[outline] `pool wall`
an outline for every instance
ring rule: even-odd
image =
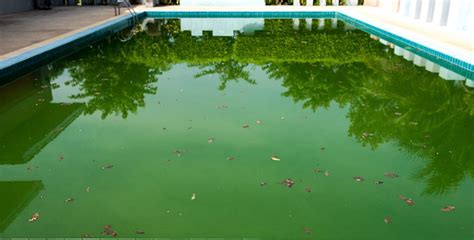
[[[145,11],[138,14],[140,18],[150,17],[153,18],[338,18],[364,31],[379,37],[396,45],[463,76],[468,79],[474,79],[474,66],[471,62],[469,56],[461,52],[460,56],[455,56],[444,53],[442,46],[438,46],[437,50],[422,44],[421,39],[411,39],[393,33],[358,19],[347,12],[337,11],[258,11],[254,12],[242,11]],[[130,15],[125,15],[92,27],[37,48],[33,49],[12,57],[0,62],[0,84],[7,82],[22,74],[32,70],[35,66],[40,66],[48,63],[68,54],[72,53],[124,28],[130,25]]]

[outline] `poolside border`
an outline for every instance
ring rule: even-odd
[[[474,79],[474,65],[470,63],[437,50],[433,49],[413,40],[391,33],[364,21],[348,15],[339,11],[256,11],[252,12],[248,11],[144,11],[139,13],[140,17],[171,18],[200,18],[204,17],[209,18],[337,18],[356,27],[361,30],[370,33],[418,55],[444,67],[469,79]],[[47,63],[54,59],[63,55],[67,52],[74,52],[88,45],[120,30],[129,25],[131,15],[124,15],[86,29],[39,47],[24,52],[6,59],[0,62],[0,79],[6,78],[14,73],[23,72],[31,67]]]

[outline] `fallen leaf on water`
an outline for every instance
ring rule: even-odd
[[[226,158],[228,159],[226,160],[235,160],[235,157],[231,156]]]
[[[281,119],[282,120],[284,120],[286,118],[282,116]]]
[[[441,207],[441,211],[445,212],[449,212],[455,210],[455,207],[451,205],[447,205],[449,206],[446,206],[442,208]]]
[[[392,218],[390,216],[386,216],[384,219],[384,223],[387,224],[391,223],[392,222]]]
[[[311,228],[307,227],[304,227],[303,231],[304,229],[304,233],[308,234],[312,233],[312,232]]]
[[[316,173],[320,173],[323,171],[321,169],[317,168],[316,167],[313,171]]]
[[[414,204],[415,202],[410,198],[404,200],[406,204],[410,206]]]
[[[244,128],[249,128],[249,125],[247,124],[245,124],[241,127]]]
[[[196,193],[192,193],[192,195],[191,200],[195,200],[196,198]]]
[[[401,195],[398,197],[402,200],[406,200],[407,198],[405,196]]]
[[[377,184],[383,184],[385,182],[381,181],[375,181],[375,184],[379,185]]]
[[[352,178],[358,182],[364,181],[364,178],[361,176],[356,176]]]
[[[60,160],[63,160],[64,158],[63,154],[62,156],[61,154],[59,157]]]
[[[289,188],[291,188],[294,184],[295,182],[291,179],[289,178],[284,180],[283,179],[282,184],[284,184]]]
[[[262,124],[262,121],[260,120],[256,120],[256,124]]]
[[[272,157],[271,155],[271,160],[276,161],[280,161],[281,160],[278,156],[274,155]]]
[[[91,238],[92,236],[92,235],[87,233],[85,234],[84,234],[80,237],[85,238]]]
[[[387,172],[383,174],[385,175],[383,176],[391,178],[395,178],[399,177],[399,175],[395,173],[389,172]]]
[[[86,192],[90,192],[91,189],[89,188],[91,187],[87,187],[86,190]]]
[[[30,219],[27,221],[32,222],[34,222],[38,220],[40,216],[39,213],[34,213]]]
[[[115,237],[119,234],[117,232],[113,230],[111,225],[105,225],[104,227],[104,231],[101,233],[104,235],[110,235],[114,237]]]
[[[209,138],[208,141],[208,143],[213,143],[215,139],[213,138]]]
[[[144,230],[138,230],[137,229],[136,234],[145,234]]]
[[[311,187],[306,187],[305,190],[306,192],[310,193],[312,191]]]
[[[325,176],[330,176],[330,173],[327,171],[325,171],[324,175],[325,173]]]
[[[323,151],[325,150],[325,147],[323,147],[319,148]]]
[[[72,202],[76,199],[72,198],[68,198],[64,201],[67,202]]]
[[[263,181],[260,183],[260,187],[261,185],[262,187],[267,185],[267,183]]]
[[[105,165],[107,166],[103,166],[102,169],[109,169],[113,168],[113,165]]]

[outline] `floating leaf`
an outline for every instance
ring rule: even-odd
[[[449,206],[446,206],[442,208],[441,207],[441,211],[445,212],[449,212],[455,210],[455,207],[451,205],[447,205]]]
[[[391,178],[395,178],[399,177],[399,175],[395,173],[389,172],[387,172],[383,174],[385,175],[383,176]]]
[[[145,231],[143,230],[138,230],[137,229],[136,234],[145,234]]]
[[[272,157],[271,155],[271,160],[276,161],[280,161],[281,160],[278,156],[274,155]]]
[[[91,188],[89,187],[87,187],[86,190],[86,192],[90,192]]]
[[[305,234],[311,234],[312,232],[311,228],[307,227],[303,227],[305,228],[303,229]]]
[[[215,139],[213,138],[209,138],[208,141],[209,144],[214,142]]]
[[[249,128],[249,125],[247,124],[245,124],[241,127],[244,128]]]
[[[114,165],[105,165],[107,166],[103,166],[102,169],[109,169],[113,168]]]
[[[117,232],[113,230],[111,225],[105,225],[104,227],[104,231],[101,233],[104,235],[110,235],[114,237],[115,237],[119,234]]]
[[[64,201],[68,203],[70,202],[74,202],[76,200],[73,198],[68,198]]]
[[[262,125],[262,121],[260,120],[256,120],[256,124],[260,125],[261,123]]]
[[[291,179],[289,178],[284,180],[283,179],[282,184],[288,185],[286,186],[289,188],[290,188],[296,183]]]
[[[325,176],[330,176],[330,173],[327,171],[325,171],[324,175],[325,173]]]
[[[414,204],[415,202],[410,198],[404,200],[406,204],[410,206]]]
[[[226,158],[228,159],[226,160],[235,160],[235,157],[231,156]]]
[[[33,215],[32,213],[32,217],[27,221],[31,222],[34,222],[38,220],[40,216],[39,213],[34,213]]]
[[[261,185],[262,187],[267,185],[267,183],[263,181],[260,183],[260,187]]]
[[[196,198],[196,193],[192,193],[192,195],[191,200],[195,200]]]
[[[364,178],[362,176],[356,176],[352,178],[358,182],[360,182],[364,181]]]
[[[375,184],[380,185],[378,184],[383,184],[385,182],[381,181],[376,181]]]
[[[392,222],[392,218],[390,216],[386,216],[384,219],[384,223],[386,224],[390,224]]]
[[[306,192],[310,193],[312,190],[312,188],[310,187],[306,187],[305,190]]]

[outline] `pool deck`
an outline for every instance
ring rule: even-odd
[[[69,37],[75,34],[115,20],[120,17],[114,16],[114,10],[112,6],[85,6],[81,7],[56,7],[50,11],[38,10],[0,16],[0,62],[10,59],[49,44],[55,41]],[[298,7],[292,6],[240,7],[189,7],[173,6],[150,8],[139,6],[134,9],[138,12],[149,11],[195,11],[210,12],[215,11],[219,12],[226,11],[274,12],[281,11],[333,11],[340,12],[368,23],[372,25],[414,41],[429,45],[433,49],[442,51],[469,63],[474,64],[474,39],[467,33],[450,31],[447,27],[441,27],[419,21],[414,21],[394,13],[385,12],[379,8],[364,6],[351,7],[347,6],[330,6],[322,7],[318,6],[310,7],[302,6]]]

